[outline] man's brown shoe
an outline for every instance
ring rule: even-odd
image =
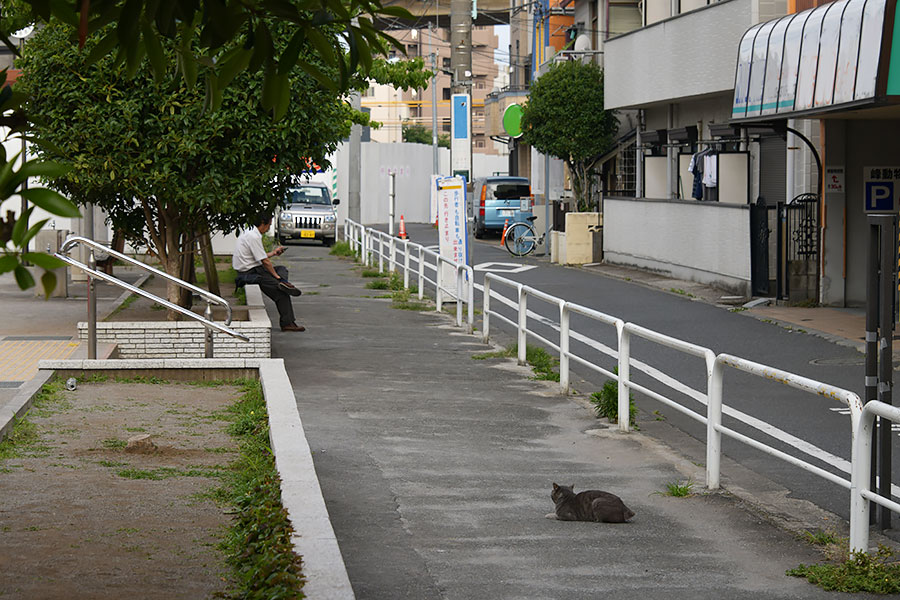
[[[280,330],[285,331],[301,332],[305,331],[305,327],[301,325],[297,325],[296,323],[290,323],[292,324],[282,326]]]

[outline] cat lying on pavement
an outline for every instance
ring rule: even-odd
[[[618,496],[610,493],[598,490],[588,490],[577,493],[574,492],[574,486],[560,486],[554,483],[551,497],[555,505],[555,512],[545,516],[549,518],[571,521],[587,521],[613,523],[624,523],[636,514],[628,508]]]

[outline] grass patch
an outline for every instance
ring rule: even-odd
[[[846,560],[836,564],[801,565],[786,571],[786,575],[806,578],[809,582],[829,591],[836,591],[853,593],[864,592],[883,594],[893,594],[900,593],[900,563],[897,559],[896,551],[881,544],[874,555],[862,552],[854,553]]]
[[[174,477],[201,477],[214,478],[224,476],[225,472],[221,469],[209,468],[197,468],[181,469],[169,467],[161,467],[153,469],[141,469],[131,468],[119,470],[116,474],[120,477],[128,479],[141,480],[162,480]]]
[[[229,598],[260,598],[275,599],[299,597],[304,582],[301,569],[301,558],[294,554],[291,539],[293,531],[281,502],[279,479],[269,441],[268,419],[259,381],[247,381],[242,384],[243,396],[227,410],[231,422],[227,429],[228,433],[237,438],[240,450],[238,458],[230,464],[222,485],[211,494],[213,498],[233,509],[235,517],[220,546],[232,571],[232,585],[225,596]]]
[[[614,380],[607,380],[599,392],[595,392],[591,394],[590,401],[599,419],[605,417],[612,423],[618,423],[618,383]],[[629,418],[631,427],[637,428],[636,416],[637,412],[633,394],[629,393]],[[614,367],[613,372],[618,374],[618,369]]]
[[[331,255],[341,257],[356,257],[357,253],[352,249],[348,241],[337,241],[332,247],[329,253]]]
[[[104,321],[108,321],[112,317],[125,310],[131,306],[139,297],[137,294],[132,293],[117,307],[108,315]]]
[[[71,404],[66,397],[65,383],[62,379],[56,378],[43,385],[41,389],[35,396],[31,408],[19,418],[15,422],[11,431],[0,443],[0,461],[12,458],[46,456],[51,448],[40,444],[41,438],[38,427],[28,418],[32,415],[43,418],[67,409],[71,408]]]
[[[0,444],[0,460],[23,457],[28,453],[28,449],[35,447],[40,438],[35,424],[25,418],[17,420],[12,430]]]
[[[530,345],[526,345],[526,362],[531,366],[537,380],[559,381],[559,373],[554,370],[558,366],[559,361],[542,348],[537,346]],[[483,360],[495,358],[516,358],[518,355],[518,349],[517,342],[509,345],[503,350],[472,355],[472,358],[476,360]]]
[[[663,495],[675,497],[686,497],[693,494],[694,483],[691,479],[682,483],[680,482],[669,482],[665,484],[666,489],[663,493]]]
[[[834,544],[838,544],[841,542],[841,538],[833,531],[826,531],[818,530],[814,532],[806,531],[803,532],[803,538],[810,543],[817,546],[826,546]]]
[[[230,266],[225,269],[218,270],[218,278],[220,284],[234,284],[237,274],[233,267]],[[205,270],[199,269],[196,273],[196,285],[206,285],[207,281]]]
[[[421,301],[412,299],[413,290],[407,289],[401,289],[394,292],[391,297],[392,299],[392,308],[403,310],[421,311],[428,310],[430,307],[428,303]]]
[[[365,285],[365,289],[382,290],[386,290],[390,289],[390,281],[383,279],[378,279],[367,282]]]
[[[513,344],[502,350],[484,353],[476,354],[471,357],[475,360],[484,360],[496,358],[513,358],[517,357],[516,346],[517,345]]]
[[[241,286],[243,287],[236,288],[233,294],[233,297],[236,298],[236,305],[245,306],[247,305],[246,292],[245,287]]]
[[[378,278],[383,277],[382,271],[371,269],[365,269],[361,272],[361,276],[365,278]]]
[[[101,444],[104,448],[112,450],[120,450],[125,448],[127,444],[126,440],[122,440],[117,438],[109,438],[102,440]]]

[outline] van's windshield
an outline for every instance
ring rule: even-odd
[[[530,187],[527,183],[511,182],[500,182],[496,183],[488,183],[486,196],[501,200],[508,199],[517,199],[530,196]]]
[[[321,187],[313,186],[305,187],[294,188],[289,190],[286,204],[297,204],[330,205],[331,203],[327,189]]]

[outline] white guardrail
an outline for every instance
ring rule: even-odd
[[[712,350],[650,330],[589,308],[569,302],[536,289],[491,273],[485,273],[483,296],[483,340],[488,341],[492,319],[499,319],[517,329],[519,363],[524,364],[528,335],[559,352],[560,392],[568,393],[570,378],[570,363],[575,362],[618,382],[618,427],[627,433],[630,426],[629,398],[631,390],[636,390],[706,425],[707,430],[706,467],[706,484],[709,489],[720,488],[721,439],[724,435],[851,490],[851,551],[868,551],[869,502],[875,502],[900,514],[900,504],[870,491],[870,452],[872,424],[875,415],[900,422],[900,408],[876,402],[863,405],[858,395],[850,391],[727,354],[716,355]],[[774,427],[726,406],[723,389],[726,367],[807,392],[831,398],[845,404],[850,412],[851,459],[849,480],[722,425],[722,413],[736,417],[746,424],[768,435],[776,431]],[[694,411],[675,401],[632,380],[631,340],[634,336],[703,360],[707,376],[706,394],[699,392],[693,396],[706,406],[706,414]],[[582,341],[586,339],[571,330],[571,317],[574,313],[615,329],[617,346],[607,352],[617,359],[617,374],[571,351],[570,341],[574,338]],[[528,305],[531,298],[557,307],[559,314],[558,341],[550,340],[528,328]],[[811,444],[784,434],[779,440],[807,454],[827,454]],[[492,297],[501,300],[516,312],[514,320],[492,309]],[[673,388],[673,380],[652,368],[642,368],[643,372],[664,385]],[[517,301],[510,301],[491,289],[498,284],[514,289]]]
[[[411,249],[416,251],[416,265],[418,298],[422,300],[426,281],[435,288],[436,311],[442,311],[445,296],[456,300],[456,325],[461,327],[465,326],[469,333],[473,333],[474,321],[474,273],[471,266],[464,264],[458,264],[419,244],[406,240],[402,240],[380,231],[346,219],[344,223],[344,239],[349,242],[351,249],[358,253],[366,266],[374,266],[373,261],[377,258],[379,272],[385,272],[385,262],[390,273],[402,267],[404,288],[409,289],[412,256]],[[455,285],[452,289],[446,285],[443,264],[455,273]],[[426,270],[434,271],[434,280],[426,274]],[[467,309],[464,318],[463,303]]]

